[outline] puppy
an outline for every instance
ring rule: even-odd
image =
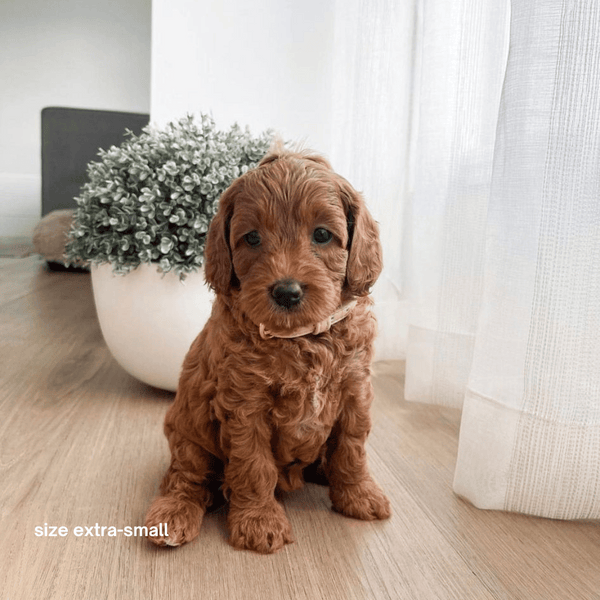
[[[389,501],[368,473],[365,444],[370,428],[369,408],[373,398],[370,370],[376,326],[368,293],[383,268],[378,230],[360,195],[319,156],[281,151],[270,154],[255,168],[234,181],[222,197],[208,234],[205,252],[205,278],[217,294],[209,321],[193,343],[184,361],[175,399],[166,416],[164,429],[171,451],[171,464],[161,484],[161,495],[154,500],[145,518],[148,528],[167,522],[168,535],[149,538],[157,545],[178,546],[197,537],[204,514],[220,490],[228,502],[228,527],[232,546],[271,554],[293,541],[291,527],[274,492],[299,489],[308,474],[317,475],[327,482],[333,509],[347,516],[365,520],[384,519],[390,515]]]

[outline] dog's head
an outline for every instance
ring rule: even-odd
[[[377,225],[369,213],[361,197],[346,180],[334,173],[325,158],[304,153],[276,152],[265,157],[257,167],[234,181],[221,198],[218,211],[210,226],[205,251],[205,276],[208,283],[219,295],[235,296],[245,312],[254,322],[277,328],[295,328],[321,321],[337,309],[344,298],[367,295],[381,272],[382,256]]]

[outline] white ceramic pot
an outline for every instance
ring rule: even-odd
[[[91,273],[94,297],[98,316],[103,336],[111,353],[116,360],[129,374],[150,385],[175,392],[184,357],[193,341],[205,324],[210,314],[214,295],[205,284],[203,270],[188,275],[183,282],[173,273],[158,273],[156,264],[143,264],[127,275],[114,275],[111,264],[92,265]]]

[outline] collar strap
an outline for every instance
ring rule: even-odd
[[[344,304],[326,319],[316,324],[287,331],[282,331],[274,332],[266,329],[262,322],[259,326],[259,331],[262,339],[281,338],[294,338],[312,334],[317,335],[329,330],[334,324],[342,320],[353,310],[357,303],[355,299]]]

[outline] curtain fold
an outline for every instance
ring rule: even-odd
[[[417,37],[420,68],[414,91],[418,128],[415,156],[414,192],[411,197],[407,235],[411,239],[406,256],[407,286],[410,304],[405,395],[408,400],[458,407],[462,404],[471,366],[483,282],[487,207],[489,199],[497,117],[505,68],[508,34],[507,19],[509,6],[507,1],[462,0],[450,3],[443,0],[423,0],[420,5],[421,17]]]
[[[454,489],[478,505],[562,519],[600,517],[600,4],[590,1],[549,2],[514,0],[512,8],[510,53],[500,112],[488,217],[484,294],[476,344],[464,409]]]
[[[600,4],[591,0],[526,0],[448,3],[441,0],[422,0],[419,48],[421,66],[418,91],[419,123],[415,165],[415,184],[406,234],[412,239],[406,259],[410,305],[406,389],[406,399],[463,408],[454,491],[482,508],[508,510],[561,519],[600,518]]]
[[[405,210],[402,193],[408,184],[408,167],[411,126],[411,110],[410,93],[413,75],[413,36],[415,12],[413,3],[390,0],[335,0],[332,71],[332,134],[330,157],[334,168],[364,194],[367,203],[379,225],[385,256],[383,273],[374,288],[375,310],[380,326],[376,347],[376,358],[380,360],[404,357],[405,348],[406,312],[401,268],[402,254],[401,236]]]

